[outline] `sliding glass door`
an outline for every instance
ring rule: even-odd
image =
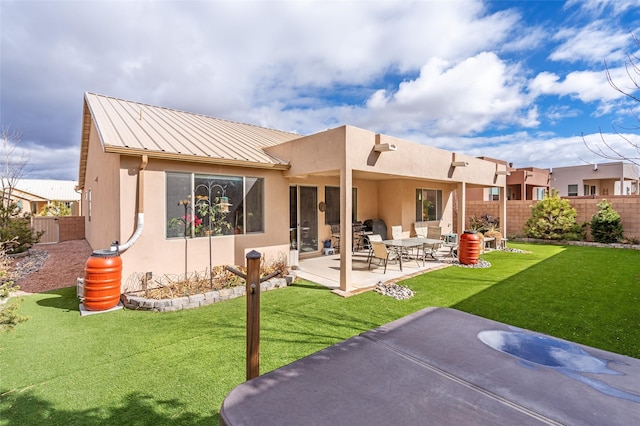
[[[309,186],[290,186],[290,239],[291,249],[298,249],[302,254],[319,251],[318,237],[317,188]]]

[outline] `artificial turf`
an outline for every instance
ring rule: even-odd
[[[19,313],[32,317],[10,332],[0,334],[0,425],[107,425],[120,424],[143,425],[181,425],[216,424],[222,401],[232,388],[245,380],[245,298],[185,311],[159,313],[125,310],[80,317],[74,287],[24,297]],[[323,287],[302,281],[287,288],[261,294],[261,373],[272,370],[357,334],[429,306],[451,307],[492,319],[634,357],[640,358],[640,252],[631,250],[565,246],[510,244],[533,252],[526,254],[494,251],[483,256],[493,267],[485,269],[445,268],[402,282],[416,292],[413,298],[399,301],[370,292],[347,298],[338,297]]]

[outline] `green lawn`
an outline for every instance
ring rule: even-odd
[[[241,298],[197,309],[170,313],[156,313],[125,310],[80,318],[75,287],[24,297],[20,313],[33,317],[12,332],[0,334],[0,425],[104,425],[125,424],[146,425],[217,424],[219,407],[230,390],[244,380],[245,299]],[[617,249],[510,244],[515,247],[531,250],[532,254],[494,252],[483,255],[493,266],[487,269],[445,268],[403,282],[417,292],[413,299],[398,301],[370,292],[345,299],[330,293],[326,288],[303,282],[261,295],[261,372],[267,372],[340,341],[428,306],[451,307],[493,319],[634,357],[640,358],[640,252]]]

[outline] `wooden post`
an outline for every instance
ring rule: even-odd
[[[260,264],[261,256],[259,252],[253,250],[246,254],[247,263],[246,294],[246,381],[259,376],[260,350]]]

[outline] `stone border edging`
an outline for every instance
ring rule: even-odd
[[[135,310],[143,310],[161,312],[168,312],[195,308],[212,304],[227,300],[245,296],[246,292],[246,286],[237,286],[235,287],[212,291],[193,295],[170,299],[149,299],[126,293],[122,294],[120,298],[125,308]],[[260,284],[261,293],[262,292],[283,288],[291,284],[296,277],[292,275],[288,275],[282,278],[273,278]]]

